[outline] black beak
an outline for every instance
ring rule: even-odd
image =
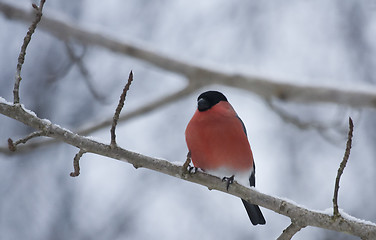
[[[200,112],[208,110],[211,107],[208,101],[203,98],[200,98],[198,101],[198,109]]]

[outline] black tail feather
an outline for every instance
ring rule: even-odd
[[[266,224],[265,218],[264,217],[259,207],[259,206],[252,204],[242,199],[244,206],[245,207],[250,220],[254,226],[255,225],[262,224],[262,225]]]

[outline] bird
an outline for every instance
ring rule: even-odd
[[[188,149],[188,153],[195,168],[218,176],[218,174],[224,176],[222,180],[227,180],[227,191],[234,178],[237,180],[245,177],[246,183],[250,186],[255,186],[255,165],[251,148],[248,139],[245,126],[243,122],[225,96],[220,91],[206,91],[199,95],[197,99],[197,109],[188,124],[185,131],[185,138]],[[259,207],[241,198],[250,220],[253,225],[263,225],[267,223]]]

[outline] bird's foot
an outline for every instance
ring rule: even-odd
[[[198,168],[193,166],[189,165],[187,169],[188,173],[191,174],[195,174],[197,172]]]
[[[192,153],[188,152],[186,161],[185,162],[183,165],[183,173],[193,174],[197,172],[197,167],[191,166],[191,154]]]
[[[232,177],[224,177],[223,176],[222,181],[226,181],[226,186],[227,192],[231,183],[232,184],[234,181],[234,175],[230,176]]]

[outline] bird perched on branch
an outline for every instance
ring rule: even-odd
[[[222,179],[227,181],[227,189],[234,179],[243,184],[242,180],[247,179],[247,185],[255,186],[255,166],[252,153],[244,124],[224,95],[217,91],[208,91],[201,94],[197,100],[197,109],[187,126],[185,133],[186,141],[194,167],[199,168],[206,172],[219,176],[226,176]],[[253,225],[262,224],[266,223],[259,206],[250,203],[242,199],[244,206]]]

